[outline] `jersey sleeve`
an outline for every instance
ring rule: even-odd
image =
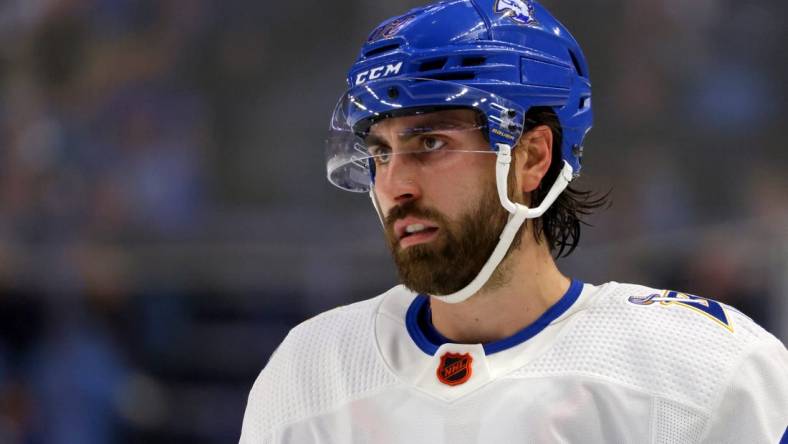
[[[271,356],[268,363],[259,374],[249,394],[246,409],[243,419],[241,436],[238,444],[267,444],[273,442],[273,433],[268,428],[263,420],[266,416],[266,405],[271,399],[266,400],[266,391],[273,383],[271,373],[275,373],[275,369],[281,365],[281,357],[277,357],[278,348]]]
[[[318,439],[307,440],[294,438],[292,431],[296,424],[307,424],[304,429],[308,434],[312,431],[308,426],[310,419],[366,393],[396,382],[379,356],[373,334],[373,315],[380,301],[378,297],[325,312],[294,327],[272,355],[251,389],[243,421],[240,443],[246,444],[322,442]]]
[[[754,348],[743,358],[723,388],[719,400],[705,431],[702,443],[760,443],[769,444],[781,442],[788,425],[788,352],[783,344],[774,337],[769,337],[767,341]]]

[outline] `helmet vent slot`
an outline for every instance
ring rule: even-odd
[[[451,81],[462,80],[470,80],[475,78],[475,73],[471,71],[458,71],[456,72],[447,72],[424,76],[426,78],[437,80]]]
[[[480,56],[475,56],[471,57],[465,57],[462,59],[461,66],[465,67],[478,66],[484,65],[486,61],[486,57]]]
[[[421,63],[419,67],[419,72],[430,71],[435,70],[443,68],[447,61],[446,57],[430,60]]]
[[[369,57],[378,55],[386,53],[394,50],[400,47],[400,44],[389,44],[391,45],[386,45],[375,48],[368,51],[364,55],[365,57]]]
[[[585,77],[585,73],[582,70],[579,62],[577,57],[573,51],[569,50],[569,54],[571,58],[574,67],[577,73],[581,76]]]

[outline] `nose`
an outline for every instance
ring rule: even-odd
[[[393,155],[390,161],[384,166],[376,169],[376,182],[375,186],[378,198],[384,201],[390,202],[391,205],[398,205],[421,197],[421,190],[418,179],[418,172],[419,162],[411,155],[403,153]]]

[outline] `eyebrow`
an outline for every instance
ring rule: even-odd
[[[414,126],[407,128],[398,135],[398,139],[403,142],[405,142],[426,132],[422,130],[428,127],[449,124],[455,124],[468,123],[461,119],[454,119],[446,117],[430,117],[432,118],[427,118],[417,126]],[[384,145],[387,143],[385,139],[378,135],[372,132],[367,134],[364,140],[367,145]]]

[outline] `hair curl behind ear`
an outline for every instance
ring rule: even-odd
[[[533,234],[537,242],[541,242],[542,234],[546,240],[551,251],[556,258],[568,257],[580,243],[581,225],[591,226],[583,220],[597,209],[603,207],[607,209],[610,205],[610,190],[600,196],[592,191],[580,190],[570,184],[559,196],[542,217],[533,220]],[[526,130],[541,125],[547,125],[553,133],[553,152],[551,164],[540,185],[531,193],[529,205],[533,207],[537,205],[542,201],[559,174],[563,166],[561,151],[563,137],[561,125],[554,111],[548,107],[533,107],[526,113]]]

